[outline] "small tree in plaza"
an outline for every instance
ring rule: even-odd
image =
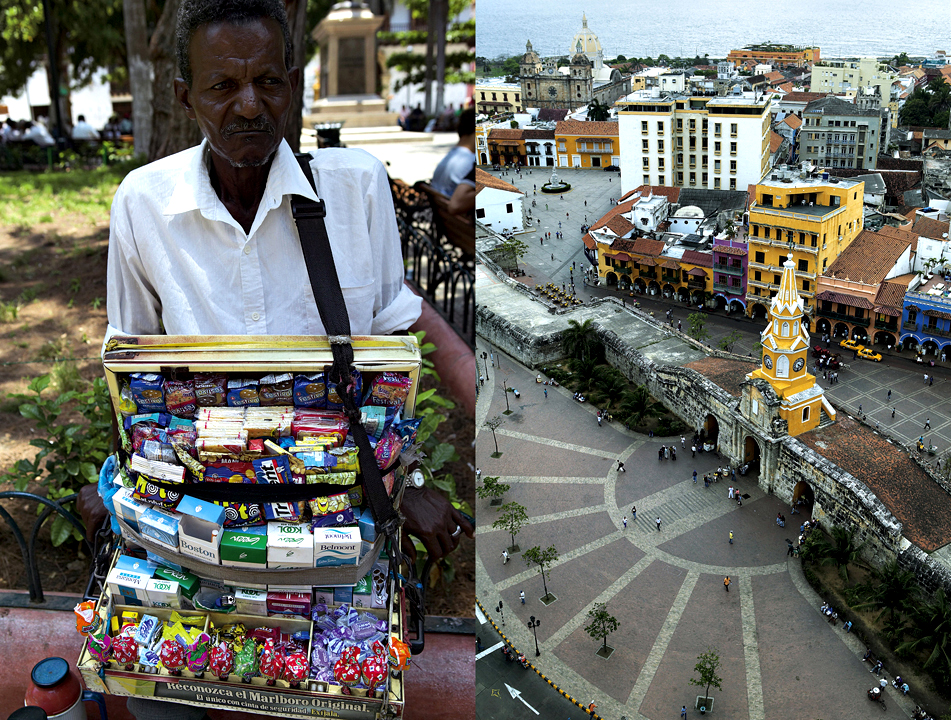
[[[709,696],[709,688],[712,686],[722,691],[722,678],[717,674],[720,664],[720,656],[712,649],[708,649],[708,651],[698,656],[698,661],[694,668],[699,677],[689,679],[690,684],[701,687],[705,687],[704,696],[703,700],[712,700]],[[710,709],[708,705],[706,709]]]
[[[523,558],[528,566],[537,565],[543,580],[543,585],[545,593],[542,599],[543,604],[555,599],[547,589],[547,579],[550,578],[550,566],[559,559],[559,555],[554,546],[550,546],[543,551],[539,546],[535,546],[523,552]]]
[[[498,250],[503,254],[510,256],[514,260],[516,271],[518,268],[518,260],[526,254],[529,248],[527,244],[520,239],[513,236],[506,239],[498,246]]]
[[[503,422],[502,416],[495,416],[484,423],[485,427],[488,427],[492,433],[495,446],[495,451],[492,455],[492,457],[496,458],[500,457],[502,453],[498,449],[497,437],[495,432]]]
[[[489,499],[495,504],[499,504],[504,493],[510,489],[510,485],[500,482],[500,477],[485,477],[481,486],[476,488],[476,494],[482,499]]]
[[[588,612],[589,623],[584,629],[593,639],[602,640],[603,644],[597,654],[603,657],[607,658],[613,653],[613,649],[607,646],[606,640],[610,633],[615,632],[619,626],[619,621],[607,611],[605,603],[596,603],[592,609]]]
[[[688,334],[689,335],[696,340],[701,341],[709,336],[709,332],[705,329],[706,315],[699,312],[697,313],[693,313],[688,316],[688,321],[689,325]]]
[[[491,525],[495,529],[502,529],[509,533],[511,537],[511,545],[509,549],[512,552],[517,552],[518,548],[515,542],[515,537],[528,520],[527,511],[525,507],[516,502],[508,502],[499,509],[500,514],[497,520]]]

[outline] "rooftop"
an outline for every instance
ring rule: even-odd
[[[811,114],[819,114],[835,116],[858,116],[879,118],[881,113],[877,110],[865,110],[857,106],[853,103],[847,102],[836,97],[830,96],[814,100],[808,103],[804,110],[804,113]]]
[[[863,283],[867,285],[876,285],[882,281],[908,247],[911,241],[897,242],[891,234],[882,234],[863,230],[839,255],[823,274],[829,277]]]
[[[949,230],[949,221],[940,221],[933,218],[922,215],[918,215],[911,230],[921,236],[937,240],[943,240],[948,238]]]
[[[516,187],[484,171],[478,167],[475,168],[476,178],[476,188],[477,194],[486,188],[492,188],[520,194],[525,194]]]
[[[559,135],[577,135],[603,137],[616,137],[619,135],[618,122],[579,121],[573,120],[562,120],[557,123],[556,132]]]
[[[719,190],[714,190],[699,188],[681,188],[678,199],[671,202],[679,202],[681,207],[696,206],[702,210],[705,218],[715,213],[733,210],[742,211],[746,208],[747,200],[747,193],[743,191]]]
[[[745,376],[757,367],[756,363],[708,356],[690,363],[685,366],[698,372],[735,397],[741,397],[741,383],[745,380]]]
[[[925,552],[932,552],[951,542],[951,513],[947,512],[950,496],[916,464],[908,455],[870,428],[840,412],[838,421],[829,426],[811,431],[799,436],[799,440],[864,483],[903,525],[903,535]]]

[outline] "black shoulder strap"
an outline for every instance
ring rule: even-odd
[[[367,434],[361,422],[361,415],[351,374],[353,355],[349,318],[337,274],[325,223],[326,209],[322,200],[315,201],[295,194],[291,199],[292,214],[297,224],[304,258],[320,317],[327,333],[334,359],[329,378],[346,391],[339,393],[350,424],[350,431],[357,445],[361,471],[370,506],[378,528],[392,539],[391,553],[398,553],[396,533],[401,521],[388,496]],[[310,163],[311,155],[298,153],[295,158],[316,193],[315,183]]]

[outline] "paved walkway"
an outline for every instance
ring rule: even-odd
[[[512,487],[504,498],[527,506],[530,522],[516,537],[520,548],[555,545],[560,557],[551,570],[548,588],[558,599],[548,607],[540,602],[544,589],[538,573],[517,554],[504,566],[499,557],[509,535],[491,528],[496,512],[486,501],[478,501],[477,596],[487,609],[504,602],[508,637],[531,657],[534,640],[526,624],[531,614],[540,619],[538,670],[584,704],[594,699],[603,718],[675,718],[683,704],[694,718],[693,703],[702,690],[689,684],[697,656],[711,647],[721,656],[722,692],[714,690],[716,717],[787,720],[809,717],[879,717],[864,693],[873,684],[856,638],[828,625],[817,610],[821,602],[804,581],[798,561],[786,561],[786,538],[793,538],[803,517],[762,492],[752,477],[737,479],[745,501],[741,508],[727,498],[727,480],[707,488],[692,482],[692,471],[712,472],[718,460],[708,454],[692,458],[679,437],[650,439],[612,425],[598,426],[591,406],[575,403],[568,391],[535,384],[533,372],[498,354],[477,402],[478,462],[484,476],[499,476]],[[595,654],[600,644],[585,633],[588,609],[603,601],[621,625],[607,640],[616,651],[606,661]],[[887,718],[907,717],[914,704],[889,692]],[[484,419],[500,415],[505,420],[496,433],[502,457],[491,458],[494,445]],[[521,399],[508,398],[513,414],[506,416],[501,376],[520,389]],[[479,717],[527,717],[511,703]],[[657,450],[661,444],[677,446],[677,460],[658,461]],[[481,660],[477,665],[480,693],[495,681],[494,673],[483,674]],[[780,529],[774,520],[781,511],[797,525]],[[729,593],[722,588],[725,574],[733,581]],[[623,460],[628,472],[617,472],[617,459]],[[519,604],[519,591],[525,591],[527,604]]]
[[[841,360],[848,365],[840,371],[839,382],[834,385],[820,377],[819,382],[829,397],[855,417],[860,404],[867,423],[909,446],[923,434],[927,445],[937,445],[939,454],[951,449],[951,416],[945,402],[951,382],[951,367],[928,368],[916,364],[912,353],[885,353],[882,364],[852,358],[852,353],[833,345],[833,351],[841,351]],[[581,280],[583,268],[591,266],[584,254],[580,226],[586,217],[591,225],[610,209],[620,194],[618,173],[558,168],[558,176],[572,184],[572,190],[562,196],[533,195],[533,185],[540,185],[550,177],[550,169],[538,168],[518,175],[512,171],[491,172],[526,192],[524,207],[527,226],[528,208],[542,224],[520,236],[530,248],[520,264],[528,274],[520,279],[528,286],[551,281],[559,285],[574,280],[578,297],[584,300],[610,296],[623,297],[630,303],[633,299],[615,289],[584,287]],[[709,334],[706,343],[717,348],[722,340],[736,332],[739,336],[731,350],[739,354],[757,356],[759,338],[764,326],[763,322],[721,312],[709,312],[705,328]],[[674,326],[680,321],[685,332],[689,326],[687,317],[693,310],[678,302],[664,301],[637,294],[636,299],[645,311],[653,311],[658,318],[664,318],[667,309],[672,309]],[[552,233],[552,240],[539,245],[538,236],[547,231]],[[924,372],[935,375],[934,385],[926,386],[923,381]],[[554,239],[560,221],[565,238]],[[932,420],[930,432],[924,427],[928,419]],[[547,311],[539,305],[539,313],[547,316]],[[819,344],[819,337],[813,336],[813,344]],[[896,411],[895,419],[890,416],[892,408]]]

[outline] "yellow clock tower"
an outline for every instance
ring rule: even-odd
[[[769,312],[769,322],[762,334],[762,363],[760,368],[749,374],[748,379],[763,379],[769,383],[781,401],[779,416],[787,421],[789,435],[794,436],[815,428],[820,424],[822,410],[834,421],[836,412],[825,398],[822,388],[816,384],[816,378],[807,371],[810,336],[802,321],[804,304],[796,289],[795,267],[791,252],[784,264],[780,288],[777,295],[773,298]]]

